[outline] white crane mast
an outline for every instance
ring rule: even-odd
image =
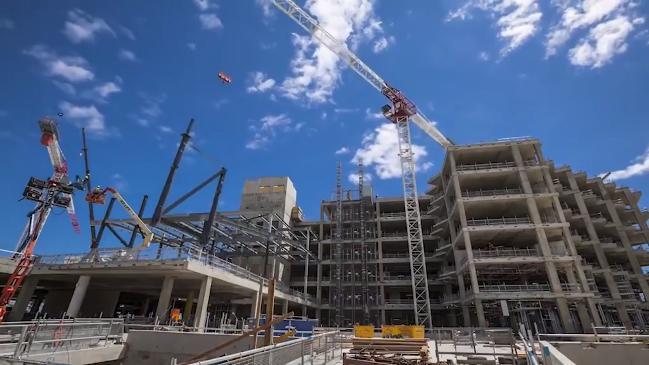
[[[426,268],[424,245],[416,183],[415,166],[410,135],[408,120],[412,120],[416,125],[437,142],[445,148],[451,146],[452,142],[443,135],[400,91],[389,85],[385,81],[350,50],[343,41],[338,40],[328,32],[312,17],[292,0],[272,0],[275,6],[295,21],[313,37],[337,55],[372,86],[388,98],[392,105],[383,108],[383,114],[396,125],[398,133],[399,151],[401,166],[409,250],[414,304],[415,308],[415,320],[417,324],[432,328],[432,324]]]

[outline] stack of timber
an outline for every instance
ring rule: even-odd
[[[427,364],[429,360],[428,352],[427,339],[397,339],[375,338],[354,338],[352,341],[352,348],[343,360],[343,365],[362,365],[385,364],[414,365],[420,365]]]

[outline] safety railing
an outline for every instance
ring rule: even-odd
[[[471,218],[467,220],[467,225],[470,226],[495,225],[502,225],[525,224],[531,224],[532,222],[529,217],[502,217],[500,218],[489,218],[477,219]]]
[[[175,261],[197,262],[209,267],[226,271],[247,279],[257,282],[261,280],[266,284],[268,280],[242,267],[195,247],[166,247],[152,246],[146,249],[131,249],[131,250],[120,248],[102,249],[87,253],[79,254],[65,254],[49,255],[37,257],[36,262],[39,265],[61,265],[130,262]],[[310,295],[291,289],[285,284],[277,281],[276,285],[279,289],[290,294],[310,300],[314,299]]]
[[[481,258],[504,257],[515,257],[536,256],[540,256],[539,250],[535,248],[497,248],[485,250],[481,249],[473,250],[473,254],[475,258]]]
[[[480,189],[478,190],[468,190],[464,191],[462,195],[465,197],[489,196],[501,195],[518,194],[522,194],[522,189],[518,188],[506,188],[504,189],[496,189],[484,190]]]
[[[382,232],[382,237],[407,237],[407,232]]]
[[[550,291],[550,287],[549,284],[479,284],[479,290],[483,292],[541,292]]]
[[[571,283],[561,283],[561,285],[562,291],[567,292],[582,292],[582,288],[579,284]]]
[[[124,322],[120,319],[102,319],[92,318],[90,319],[58,320],[39,320],[27,322],[10,322],[0,325],[0,356],[9,356],[15,358],[27,355],[51,353],[84,349],[122,341],[124,330]]]
[[[325,364],[341,356],[341,351],[336,355],[337,349],[341,348],[340,332],[336,331],[332,331],[316,335],[312,337],[292,340],[274,345],[263,347],[234,354],[192,363],[192,365],[246,365],[269,364],[287,364],[300,359],[300,364],[311,363]],[[175,358],[170,364],[176,364]]]
[[[383,277],[383,281],[394,281],[405,280],[410,281],[410,274],[400,274],[388,273],[384,273]]]
[[[412,298],[408,299],[394,298],[395,299],[390,298],[392,299],[385,299],[384,302],[385,305],[414,305],[413,299]]]
[[[410,255],[406,252],[396,253],[397,252],[392,252],[390,253],[383,253],[382,256],[384,259],[387,258],[408,258],[409,256]]]
[[[381,218],[402,218],[406,216],[405,212],[385,212],[380,214]]]
[[[516,163],[512,161],[508,161],[504,162],[491,162],[483,163],[465,164],[457,165],[456,168],[458,171],[475,170],[484,170],[489,169],[506,168],[515,167]]]

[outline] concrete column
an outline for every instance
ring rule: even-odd
[[[144,300],[141,307],[141,311],[143,316],[147,316],[148,314],[148,309],[150,304],[150,300],[151,298],[147,296]]]
[[[599,264],[603,270],[603,275],[608,289],[613,300],[621,300],[617,285],[613,278],[609,267],[608,260],[601,246],[598,236],[591,219],[588,210],[577,182],[572,172],[569,172],[568,179],[570,189],[574,191],[574,196],[581,215],[582,215],[589,238],[593,243],[593,247]],[[631,326],[631,323],[625,308],[624,305],[618,302],[616,305],[618,315],[625,326]]]
[[[561,284],[557,271],[555,263],[550,260],[552,254],[545,230],[542,226],[542,222],[536,201],[534,197],[528,197],[526,200],[529,215],[535,226],[537,236],[537,240],[543,256],[546,258],[545,267],[549,283],[553,292],[562,296],[556,300],[558,310],[561,322],[566,332],[574,332],[574,328],[567,303],[567,301],[563,295]],[[529,195],[534,194],[525,166],[519,147],[515,144],[512,148],[514,159],[519,170],[519,175],[523,192]]]
[[[8,316],[7,321],[12,322],[17,321],[21,321],[25,313],[27,305],[28,305],[33,295],[37,285],[38,279],[34,277],[29,276],[23,283],[19,291],[14,304],[11,311]]]
[[[191,316],[195,294],[193,290],[188,293],[188,294],[184,308],[183,315],[183,321],[185,325],[189,325],[189,320]]]
[[[484,313],[482,302],[481,300],[475,300],[476,313],[479,327],[485,327],[487,326]]]
[[[462,230],[466,225],[466,214],[462,205],[457,207],[458,211],[464,215],[464,219],[461,223],[460,232],[456,232],[455,225],[451,212],[456,204],[461,201],[461,191],[458,195],[459,184],[455,185],[456,177],[455,179],[456,164],[453,152],[448,152],[449,163],[451,168],[451,173],[447,182],[444,174],[441,178],[444,197],[448,220],[450,236],[450,243],[452,246],[457,273],[458,292],[462,309],[462,317],[463,325],[468,327],[471,326],[471,318],[468,304],[466,300],[466,293],[463,275],[458,269],[460,266],[460,259],[459,250],[456,248],[455,243],[458,235],[461,234]],[[448,195],[449,191],[454,191],[455,200],[452,202]]]
[[[67,316],[72,317],[76,317],[78,314],[84,299],[91,277],[88,275],[81,275],[78,280],[75,287],[72,297],[70,301],[66,312]]]
[[[636,274],[639,279],[639,284],[641,289],[646,297],[649,298],[649,285],[646,280],[642,268],[639,263],[637,256],[633,249],[629,239],[625,231],[625,227],[621,220],[613,203],[607,192],[601,179],[597,179],[597,184],[609,214],[614,224],[620,239],[626,251],[629,262],[633,270],[634,274]]]
[[[577,313],[579,317],[581,324],[583,332],[588,333],[592,333],[592,329],[591,325],[592,323],[588,311],[586,307],[583,303],[577,303]]]
[[[289,302],[288,299],[284,299],[282,303],[282,315],[288,313]]]
[[[571,317],[567,301],[565,298],[557,298],[556,301],[560,319],[565,332],[568,333],[574,333],[575,331],[574,325],[572,321],[572,317]]]
[[[380,208],[380,203],[377,201],[375,204],[375,208],[376,226],[377,248],[378,266],[377,264],[378,294],[382,298],[381,309],[380,308],[381,323],[386,323],[385,300],[384,270],[383,261],[383,246]]]
[[[318,252],[317,272],[316,300],[317,304],[322,304],[322,271],[323,263],[322,265],[323,253],[323,245],[322,240],[324,236],[324,224],[323,226],[324,218],[324,211],[322,203],[320,206],[320,213],[319,236],[320,238],[317,243]],[[321,311],[318,308],[318,318],[320,318]]]
[[[251,307],[250,318],[255,318],[257,314],[257,309],[260,304],[259,301],[259,296],[257,291],[255,291],[252,295],[251,299],[252,301]]]
[[[156,316],[160,322],[164,322],[169,316],[168,309],[174,284],[174,277],[169,276],[165,276],[163,281],[161,290],[157,306],[156,312]]]
[[[202,332],[204,329],[207,317],[207,309],[209,302],[210,295],[212,282],[212,276],[207,276],[202,279],[198,300],[195,317],[194,318],[194,327],[198,328],[198,331]]]

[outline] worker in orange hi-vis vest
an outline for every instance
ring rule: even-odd
[[[179,322],[181,321],[182,317],[180,309],[176,308],[175,308],[171,310],[170,317],[172,323]]]

